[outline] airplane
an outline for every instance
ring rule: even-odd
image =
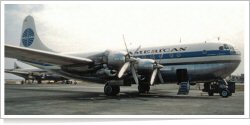
[[[22,68],[16,64],[16,61],[14,64],[14,69],[6,69],[5,71],[6,73],[10,73],[18,76],[24,78],[24,81],[21,82],[22,84],[27,83],[27,80],[29,84],[30,83],[29,79],[30,81],[31,79],[33,84],[34,80],[37,80],[37,83],[40,84],[42,83],[42,80],[49,80],[49,81],[53,80],[54,82],[54,83],[59,81],[68,82],[69,84],[69,80],[68,79],[58,75],[49,73],[46,71],[42,69],[28,68]]]
[[[204,83],[204,87],[203,91],[208,92],[208,96],[212,96],[216,93],[220,93],[221,97],[229,97],[234,90],[230,90],[230,86],[224,79],[229,75],[237,68],[241,61],[241,53],[234,47],[231,44],[219,42],[215,43],[199,43],[164,46],[145,48],[138,47],[138,49],[128,50],[124,36],[123,39],[126,49],[119,51],[113,50],[85,53],[78,52],[74,53],[58,53],[49,48],[42,43],[37,34],[33,17],[29,15],[24,19],[21,38],[19,47],[11,45],[5,45],[5,56],[9,58],[14,58],[31,65],[63,76],[69,78],[105,83],[104,92],[107,96],[116,96],[120,91],[120,86],[130,86],[133,84],[137,84],[139,93],[148,93],[152,85],[163,83],[178,83],[180,95],[183,90],[185,94],[188,94],[190,85],[193,85],[197,83]]]

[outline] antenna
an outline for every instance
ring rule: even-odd
[[[181,42],[181,36],[180,38],[180,44]]]

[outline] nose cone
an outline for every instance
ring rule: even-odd
[[[227,64],[228,66],[228,68],[227,69],[230,74],[227,75],[229,75],[235,71],[239,66],[240,65],[242,56],[240,51],[236,49],[230,52],[231,54],[231,61],[228,62],[232,62]]]

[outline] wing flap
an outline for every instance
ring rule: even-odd
[[[50,52],[33,49],[28,48],[20,47],[9,45],[5,45],[5,57],[11,58],[15,58],[20,60],[32,62],[36,62],[49,64],[60,65],[65,65],[78,64],[82,64],[86,65],[92,63],[93,61],[87,58],[83,58],[67,55],[63,55],[59,53]]]

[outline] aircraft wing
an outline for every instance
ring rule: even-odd
[[[26,72],[14,71],[10,70],[5,70],[6,73],[10,73],[16,75],[20,77],[26,78],[30,75],[28,74],[30,73]]]
[[[25,61],[41,63],[58,65],[63,66],[61,65],[79,64],[89,64],[93,62],[92,60],[86,58],[82,58],[68,55],[63,55],[59,53],[50,52],[39,50],[27,48],[14,46],[10,45],[5,45],[5,57],[14,58]]]
[[[29,75],[29,73],[27,72],[23,72],[11,70],[5,70],[6,73],[19,74],[25,75]]]

